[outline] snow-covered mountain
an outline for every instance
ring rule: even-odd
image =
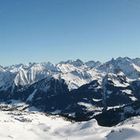
[[[109,61],[98,67],[98,71],[99,70],[103,72],[110,73],[114,73],[116,74],[121,71],[122,72],[129,78],[134,79],[136,79],[140,77],[140,69],[139,60],[137,59],[131,59],[127,57],[124,58],[120,57],[116,59],[113,59]]]
[[[53,77],[57,79],[64,79],[66,83],[67,83],[70,90],[75,89],[87,83],[88,83],[97,78],[100,78],[102,74],[97,71],[97,70],[93,68],[98,66],[99,62],[90,62],[85,63],[78,59],[78,60],[75,61],[69,60],[65,62],[61,62],[55,65],[49,62],[47,63],[30,63],[27,65],[20,64],[7,67],[3,68],[4,67],[0,67],[0,79],[3,79],[3,82],[7,83],[14,84],[17,86],[25,86],[30,85],[45,78],[49,77]],[[4,79],[3,76],[5,77],[5,72],[6,72],[12,75],[12,79]],[[1,87],[4,85],[2,84],[0,86]]]
[[[140,115],[136,113],[138,108],[140,107],[137,103],[140,99],[140,58],[132,59],[127,57],[123,58],[120,57],[116,59],[113,59],[103,64],[99,62],[92,61],[84,62],[78,59],[74,61],[72,60],[64,61],[57,64],[47,63],[30,63],[27,65],[21,64],[4,67],[0,66],[0,100],[10,103],[12,99],[19,100],[26,103],[30,106],[34,106],[44,112],[47,112],[51,114],[58,114],[77,121],[89,120],[95,118],[103,125],[107,125],[107,121],[102,123],[102,115],[104,118],[108,118],[104,112],[108,114],[108,113],[112,112],[117,116],[118,120],[114,120],[111,125],[116,124],[125,119],[129,117],[126,116],[120,117],[119,116],[124,113],[124,108],[130,105],[137,106],[133,108],[135,110],[133,114],[129,114],[129,116]],[[111,108],[112,109],[116,109],[115,113]],[[118,110],[115,108],[119,108],[121,110]]]
[[[138,79],[140,76],[140,58],[132,59],[126,57],[124,58],[118,57],[120,58],[114,59],[103,64],[101,64],[98,60],[97,62],[93,61],[83,62],[82,61],[78,59],[75,61],[70,60],[56,64],[55,65],[49,62],[47,63],[30,63],[27,65],[20,64],[7,67],[0,67],[0,76],[1,82],[0,87],[5,87],[4,84],[5,83],[9,85],[14,84],[17,86],[25,86],[30,85],[47,77],[53,77],[57,79],[64,79],[68,86],[70,90],[71,90],[75,89],[96,79],[101,79],[104,75],[108,73],[112,73],[116,74],[120,72],[122,72],[130,79]]]

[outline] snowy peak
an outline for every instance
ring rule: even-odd
[[[97,61],[89,61],[85,63],[87,67],[94,68],[96,68],[100,66],[101,64],[101,62]]]
[[[118,73],[117,75],[112,73],[109,73],[106,75],[105,76],[103,79],[103,83],[105,86],[107,82],[108,83],[111,82],[114,86],[119,87],[125,87],[129,86],[129,79],[122,73]]]
[[[0,72],[4,72],[5,70],[1,65],[0,68]]]
[[[140,67],[133,62],[133,59],[131,59],[127,57],[121,58],[123,57],[120,57],[116,59],[111,59],[113,60],[109,61],[98,67],[98,71],[99,70],[103,72],[109,73],[113,73],[115,74],[119,72],[123,72],[128,78],[135,79],[139,78],[140,74]]]
[[[72,65],[76,67],[80,67],[80,66],[84,65],[84,62],[79,59],[75,60],[76,61],[72,60],[64,61],[60,62],[60,64],[68,64]]]
[[[140,58],[135,58],[134,60],[133,58],[133,63],[137,65],[138,66],[140,66]]]

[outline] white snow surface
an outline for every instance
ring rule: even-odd
[[[43,114],[45,113],[22,111],[0,111],[0,139],[3,140],[34,140],[119,140],[139,140],[140,138],[140,117],[135,117],[125,121],[114,127],[103,127],[98,125],[96,121],[97,120],[92,120],[85,122],[72,122],[68,121],[61,117],[57,116],[50,116]]]

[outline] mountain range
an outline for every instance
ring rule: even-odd
[[[120,57],[104,63],[97,61],[92,61],[84,62],[78,59],[74,61],[73,60],[63,61],[57,64],[53,64],[49,62],[45,63],[30,63],[27,65],[21,64],[4,67],[0,65],[0,101],[9,104],[16,100],[23,102],[27,104],[26,108],[36,107],[40,111],[50,114],[60,115],[66,117],[75,121],[82,121],[89,120],[93,118],[97,120],[100,125],[107,126],[111,126],[115,125],[124,120],[132,116],[140,115],[140,58],[133,59],[126,57]]]

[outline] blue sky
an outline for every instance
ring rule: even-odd
[[[90,60],[96,60],[105,61],[110,59],[113,57],[125,56],[132,57],[140,57],[140,0],[0,0],[0,65],[8,65],[16,63],[41,62],[50,61],[56,63],[62,60],[73,59],[81,59],[85,61]]]

